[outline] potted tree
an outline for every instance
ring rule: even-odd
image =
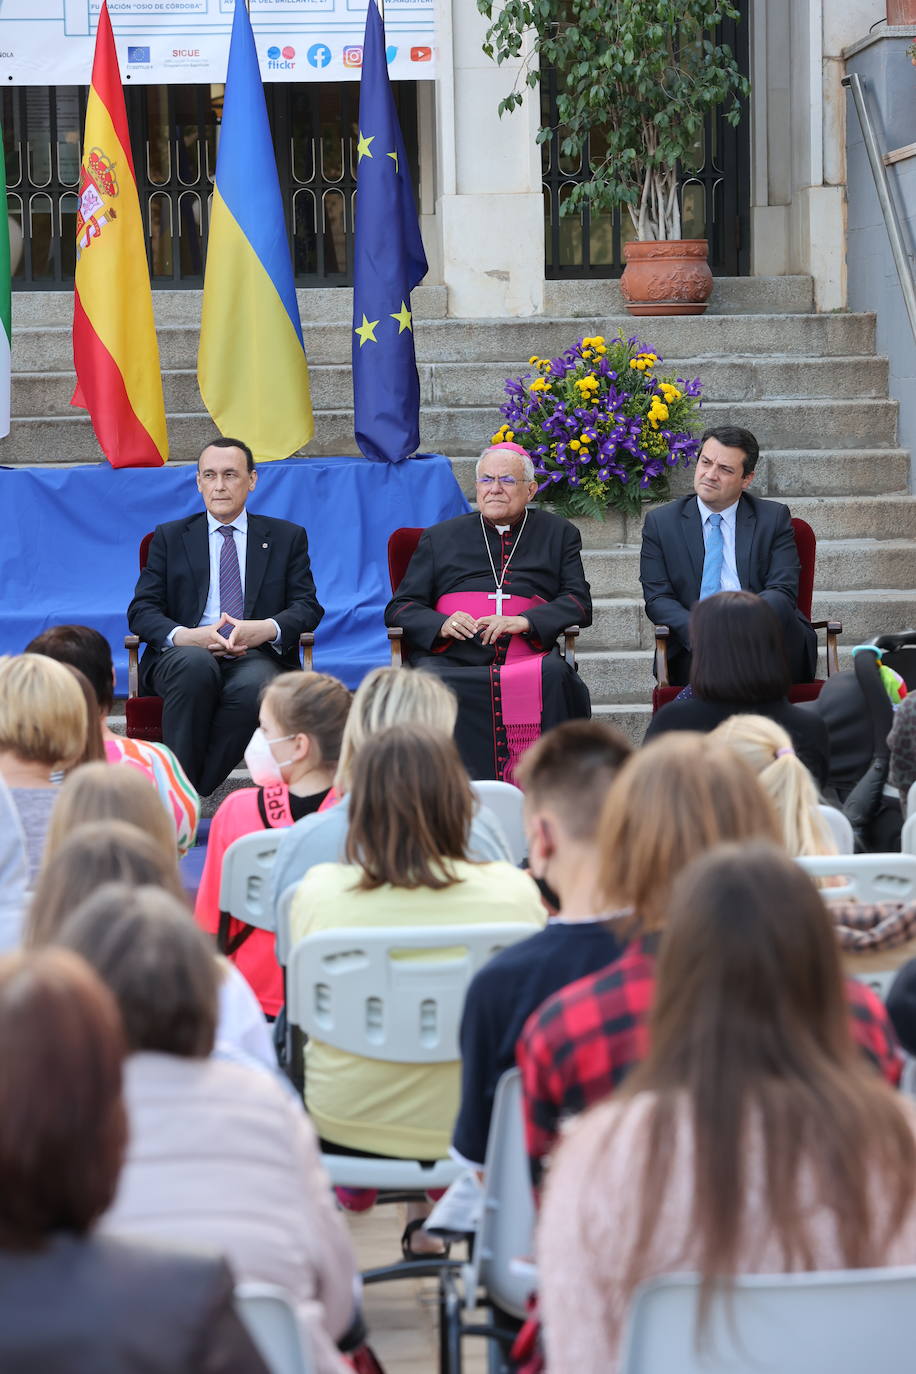
[[[535,88],[545,67],[557,70],[559,85],[557,104],[564,156],[578,156],[591,130],[601,131],[605,155],[590,162],[591,178],[578,183],[564,202],[563,213],[574,213],[585,203],[602,212],[626,206],[636,238],[624,246],[626,265],[620,286],[632,314],[701,314],[712,287],[705,240],[682,240],[677,164],[691,152],[707,111],[721,104],[727,120],[737,123],[749,86],[729,48],[708,36],[722,18],[740,18],[731,0],[526,0],[477,0],[478,8],[490,21],[483,50],[498,63],[526,56],[520,79]],[[523,104],[523,92],[516,87],[499,102],[500,115]],[[554,129],[541,127],[538,142],[551,139]]]

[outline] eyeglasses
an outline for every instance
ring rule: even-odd
[[[498,483],[511,490],[518,484],[518,479],[512,476],[495,476],[485,475],[476,478],[476,485],[484,487],[491,487]]]

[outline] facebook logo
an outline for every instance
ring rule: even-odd
[[[127,56],[128,64],[149,64],[151,60],[149,46],[129,46]]]
[[[310,65],[317,68],[322,68],[329,64],[331,60],[331,50],[324,44],[319,43],[311,46],[307,52],[307,59]]]

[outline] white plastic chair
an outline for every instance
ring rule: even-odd
[[[908,854],[916,854],[916,814],[910,814],[904,822],[901,833],[901,852]]]
[[[274,912],[276,936],[276,954],[279,964],[285,969],[288,963],[292,945],[290,922],[292,901],[299,884],[293,883],[283,890],[275,906]]]
[[[906,816],[908,818],[916,813],[916,780],[910,786],[907,793]]]
[[[271,1374],[314,1374],[314,1363],[306,1350],[290,1296],[284,1289],[271,1284],[250,1282],[236,1285],[234,1297],[236,1309]]]
[[[362,1058],[409,1064],[453,1063],[460,1059],[458,1033],[466,989],[474,973],[499,950],[531,934],[531,928],[523,924],[496,924],[386,929],[345,929],[317,932],[298,942],[290,955],[287,971],[287,1014],[290,1025],[316,1040]],[[442,1159],[428,1169],[415,1160],[380,1159],[328,1154],[322,1158],[335,1186],[423,1191],[447,1187],[462,1169],[454,1160]]]
[[[265,829],[239,837],[228,846],[223,857],[219,897],[220,911],[237,920],[267,931],[275,930],[273,906],[270,901],[270,874],[283,833],[283,829]]]
[[[828,826],[839,854],[854,854],[855,846],[854,834],[851,824],[845,815],[838,808],[828,805],[822,804],[817,807],[821,816]]]
[[[916,1301],[916,1267],[772,1275],[744,1275],[714,1299],[710,1314],[709,1339],[697,1347],[696,1336],[699,1278],[691,1274],[665,1276],[639,1287],[631,1305],[620,1368],[623,1374],[825,1374],[856,1374],[911,1368],[913,1360],[912,1315]]]
[[[821,895],[826,901],[849,900],[868,902],[916,902],[916,856],[902,853],[854,854],[830,856],[801,856],[795,861],[813,877],[838,876],[846,880],[842,886],[821,888]]]
[[[534,1250],[535,1211],[525,1144],[520,1071],[514,1068],[502,1075],[496,1089],[485,1160],[481,1223],[474,1240],[473,1259],[461,1269],[461,1296],[452,1271],[445,1271],[440,1277],[440,1314],[442,1322],[442,1374],[456,1374],[461,1369],[462,1305],[468,1313],[476,1307],[481,1298],[495,1309],[492,1326],[468,1325],[467,1333],[510,1341],[513,1333],[498,1326],[500,1312],[519,1320],[525,1319],[527,1299],[536,1286],[536,1268],[528,1262]]]
[[[528,847],[523,824],[523,794],[520,789],[509,783],[496,780],[473,780],[471,785],[482,806],[486,807],[496,816],[508,844],[513,863],[518,867],[527,856]]]

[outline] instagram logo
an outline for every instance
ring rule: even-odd
[[[343,66],[350,68],[362,67],[363,55],[363,49],[361,45],[355,45],[351,46],[345,46],[343,50]]]

